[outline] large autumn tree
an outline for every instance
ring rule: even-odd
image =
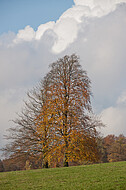
[[[50,72],[46,75],[45,80],[48,81],[49,88],[48,89],[48,94],[50,94],[50,110],[53,116],[52,121],[52,126],[55,131],[55,141],[53,145],[53,153],[54,157],[58,157],[59,159],[64,156],[64,166],[68,166],[69,161],[89,159],[87,160],[97,160],[97,155],[98,153],[96,147],[97,147],[96,142],[96,138],[97,134],[96,129],[97,125],[100,125],[99,121],[91,117],[91,112],[92,112],[90,99],[92,94],[90,84],[91,84],[90,80],[87,75],[86,71],[84,71],[79,63],[79,59],[77,55],[74,54],[70,56],[65,56],[54,63],[50,65]],[[89,115],[90,111],[90,116]]]
[[[26,161],[34,158],[42,160],[43,167],[48,167],[48,165],[54,165],[54,163],[64,162],[64,166],[68,166],[69,161],[85,161],[83,160],[98,161],[97,138],[97,132],[96,127],[103,125],[94,115],[92,111],[91,104],[91,82],[87,75],[86,71],[82,69],[77,55],[74,54],[70,56],[65,56],[50,65],[50,70],[44,78],[40,82],[39,86],[35,88],[30,92],[28,94],[28,101],[26,101],[22,112],[14,122],[17,126],[10,129],[10,135],[7,136],[7,138],[12,140],[12,142],[6,146],[3,150],[8,153],[10,153],[11,157],[16,156],[20,157],[23,156],[25,157]]]

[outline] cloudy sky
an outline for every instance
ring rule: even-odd
[[[26,92],[36,85],[39,80],[47,73],[49,64],[61,57],[67,54],[77,53],[80,57],[80,62],[82,66],[87,72],[92,82],[92,86],[93,96],[92,101],[93,109],[97,114],[101,116],[102,120],[106,125],[106,128],[102,129],[103,135],[112,134],[118,135],[122,133],[126,136],[126,0],[61,0],[63,1],[55,0],[24,0],[20,1],[12,0],[0,0],[0,21],[1,25],[0,30],[0,147],[5,143],[3,136],[8,128],[13,126],[13,122],[9,121],[16,117],[16,112],[20,112],[23,105],[23,101],[26,97]]]

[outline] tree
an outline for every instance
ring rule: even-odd
[[[4,166],[2,161],[0,159],[0,172],[4,172]]]
[[[91,85],[90,79],[88,77],[86,71],[84,71],[79,63],[79,58],[74,54],[70,56],[65,56],[54,63],[50,65],[50,70],[44,78],[44,79],[40,81],[39,86],[38,86],[28,93],[28,101],[25,102],[25,106],[21,113],[18,117],[14,122],[16,126],[9,129],[10,133],[6,138],[12,140],[12,142],[6,145],[4,149],[5,153],[9,153],[11,158],[17,157],[25,160],[26,163],[27,159],[31,164],[35,158],[42,161],[42,166],[47,167],[55,164],[57,165],[64,160],[64,166],[68,166],[70,161],[85,161],[83,160],[97,161],[99,157],[97,147],[97,138],[98,134],[96,128],[103,125],[94,115],[92,111],[90,98],[92,94],[90,85]]]
[[[121,134],[122,135],[117,136],[110,134],[112,135],[108,135],[105,137],[100,139],[99,143],[98,141],[99,147],[99,148],[101,156],[101,161],[104,162],[108,162],[125,161],[126,159],[126,138],[125,136]]]
[[[74,54],[70,56],[65,56],[54,63],[50,65],[51,69],[49,73],[46,76],[44,80],[48,81],[48,87],[47,92],[50,96],[48,101],[49,103],[49,110],[53,116],[51,122],[55,137],[54,138],[52,150],[53,150],[53,156],[60,158],[64,156],[64,166],[68,166],[68,162],[72,160],[85,159],[89,159],[93,160],[97,159],[97,155],[96,146],[97,146],[96,139],[97,134],[96,129],[96,125],[92,125],[93,121],[96,124],[93,120],[93,118],[86,113],[92,111],[90,99],[91,93],[92,95],[90,85],[91,83],[87,75],[86,71],[84,71],[79,63],[79,58]]]
[[[122,161],[126,161],[126,137],[123,136],[125,135],[119,135],[117,138],[116,135],[113,142],[108,149],[108,160],[109,162]]]

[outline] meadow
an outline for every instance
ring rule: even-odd
[[[0,173],[0,190],[126,190],[126,162],[115,162],[111,163],[107,163],[88,165],[76,166],[65,168],[56,168],[44,169],[30,170],[20,171],[6,172]]]

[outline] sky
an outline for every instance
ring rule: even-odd
[[[57,60],[58,58],[75,53],[80,56],[80,63],[82,67],[86,71],[92,82],[92,90],[93,94],[92,101],[92,106],[94,111],[102,120],[106,127],[102,129],[100,129],[103,135],[113,134],[117,135],[122,134],[126,135],[126,80],[126,25],[126,0],[61,0],[63,1],[55,0],[24,0],[20,1],[14,0],[0,0],[0,21],[1,25],[0,30],[0,146],[2,147],[6,142],[3,138],[3,134],[6,134],[6,129],[13,127],[13,123],[10,121],[17,117],[16,113],[20,113],[23,106],[23,102],[26,98],[26,92],[36,86],[39,81],[48,71],[49,64]]]
[[[45,23],[49,21],[56,21],[63,12],[69,8],[74,4],[72,0],[26,0],[0,0],[0,23],[2,23],[2,25],[0,28],[0,34],[7,33],[9,32],[7,31],[12,31],[16,33],[17,33],[19,29],[23,29],[25,26],[29,25],[35,29],[33,30],[37,30],[37,27],[41,24]]]

